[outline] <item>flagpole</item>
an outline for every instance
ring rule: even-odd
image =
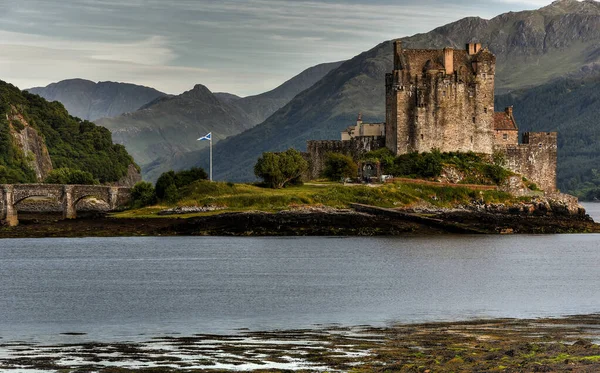
[[[211,183],[213,181],[212,164],[212,132],[211,134],[209,142],[210,140],[210,179]]]

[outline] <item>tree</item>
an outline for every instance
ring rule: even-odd
[[[79,170],[67,168],[58,168],[51,171],[47,176],[44,181],[44,183],[51,184],[70,184],[87,185],[91,185],[98,184],[98,182],[90,172]]]
[[[287,184],[299,182],[303,173],[308,169],[308,163],[296,149],[289,149],[284,152],[280,153],[265,152],[257,161],[254,168],[255,175],[263,180],[266,185],[272,188],[281,188],[286,186]]]
[[[180,189],[189,185],[198,180],[206,180],[208,177],[207,173],[201,168],[197,167],[194,167],[189,170],[184,170],[176,172],[171,170],[160,175],[156,183],[155,192],[158,199],[173,203],[178,200],[180,193]]]
[[[335,153],[331,152],[326,154],[325,166],[322,174],[330,180],[334,181],[338,181],[342,179],[355,177],[357,176],[358,166],[351,157],[340,153]]]
[[[141,181],[134,185],[134,186],[131,190],[131,201],[130,206],[133,208],[139,208],[151,205],[156,203],[156,195],[154,186],[148,182]]]
[[[165,192],[170,185],[175,185],[175,173],[172,169],[170,171],[162,173],[158,179],[155,185],[155,190],[157,198],[161,200],[165,199]]]

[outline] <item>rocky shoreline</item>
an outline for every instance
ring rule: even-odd
[[[16,227],[0,227],[0,238],[143,236],[209,235],[218,236],[361,236],[458,233],[482,234],[529,233],[600,233],[600,225],[592,221],[582,209],[570,209],[563,205],[554,206],[547,201],[534,201],[516,206],[486,205],[472,205],[449,209],[416,208],[410,209],[388,209],[355,204],[353,209],[340,209],[307,207],[273,213],[256,211],[244,212],[227,212],[186,218],[172,217],[140,218],[113,218],[107,215],[95,214],[69,221],[60,219],[58,215],[24,214],[20,216],[20,225]]]
[[[529,319],[497,319],[411,324],[397,324],[384,327],[362,326],[317,326],[311,329],[262,331],[241,330],[231,335],[216,335],[202,334],[157,336],[145,341],[115,342],[87,341],[84,333],[63,333],[63,336],[72,336],[72,341],[64,344],[45,344],[5,341],[0,341],[0,371],[55,372],[147,373],[166,372],[220,372],[241,371],[264,372],[312,372],[319,371],[342,372],[413,372],[417,373],[448,372],[594,372],[600,371],[600,315],[584,315],[561,318]]]

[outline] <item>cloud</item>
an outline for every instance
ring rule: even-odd
[[[10,0],[0,15],[0,78],[22,86],[41,85],[61,79],[78,77],[94,80],[118,80],[147,85],[171,93],[178,93],[188,89],[196,83],[202,83],[214,90],[226,91],[242,95],[256,94],[275,87],[306,68],[321,63],[348,59],[386,40],[426,31],[463,17],[475,15],[490,18],[503,10],[531,4],[546,5],[538,0],[493,0],[489,4],[460,0],[450,3],[439,0],[424,0],[417,2],[406,0],[333,0],[315,1],[293,0],[206,0],[188,1],[136,0]]]

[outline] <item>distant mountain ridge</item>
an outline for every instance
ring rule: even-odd
[[[95,82],[83,79],[68,79],[42,87],[37,87],[26,89],[28,92],[39,95],[49,101],[58,101],[62,103],[71,115],[87,120],[93,121],[100,118],[117,116],[124,113],[135,111],[147,103],[165,95],[166,94],[153,88],[126,83],[108,82]]]
[[[124,145],[137,162],[143,164],[148,163],[159,157],[174,157],[206,145],[196,141],[198,137],[202,136],[211,131],[214,133],[213,141],[218,141],[228,136],[242,132],[250,127],[248,116],[238,107],[224,103],[220,100],[205,86],[197,84],[194,88],[179,95],[170,97],[160,97],[140,110],[130,113],[126,113],[114,118],[104,118],[96,121],[97,124],[109,129],[115,142]]]
[[[287,103],[299,93],[310,87],[325,76],[328,72],[340,66],[343,61],[319,64],[303,71],[274,89],[261,94],[241,98],[237,100],[232,100],[232,96],[227,98],[233,104],[239,107],[249,116],[252,126],[262,122]]]
[[[576,74],[593,69],[600,62],[600,3],[589,0],[578,2],[574,0],[560,0],[538,10],[506,13],[489,20],[471,17],[460,20],[424,33],[402,39],[405,48],[441,48],[449,46],[463,49],[466,43],[480,41],[497,55],[496,76],[496,92],[503,92],[543,84],[566,74]],[[254,180],[253,165],[263,151],[281,151],[291,146],[304,151],[306,139],[338,139],[340,131],[353,122],[358,111],[362,111],[364,121],[384,121],[385,90],[384,85],[385,73],[392,70],[392,43],[387,41],[343,63],[311,87],[300,94],[262,123],[243,133],[220,142],[214,149],[215,178],[236,181]],[[175,169],[207,164],[198,162],[207,158],[201,151],[180,157],[169,166]]]
[[[322,78],[327,72],[339,66],[340,62],[335,62],[318,65],[305,70],[273,90],[257,95],[243,98],[227,93],[213,93],[205,86],[198,84],[191,90],[176,96],[165,95],[158,97],[142,106],[140,110],[115,117],[98,119],[96,123],[111,130],[114,141],[125,146],[137,162],[144,165],[144,170],[152,169],[155,174],[168,170],[167,165],[187,152],[207,146],[195,141],[198,137],[212,131],[214,143],[218,141],[246,130],[258,123],[291,100],[295,95]]]

